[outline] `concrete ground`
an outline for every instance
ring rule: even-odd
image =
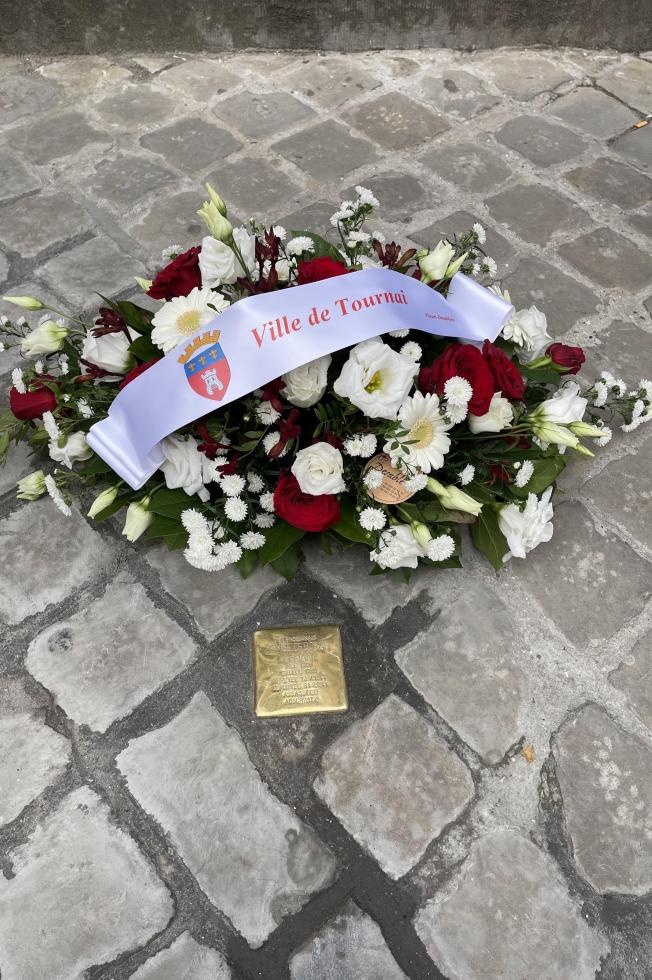
[[[458,980],[643,980],[652,976],[652,699],[650,427],[627,438],[621,433],[588,465],[568,467],[551,542],[497,576],[468,549],[465,571],[417,574],[409,587],[369,577],[364,555],[324,556],[314,550],[290,586],[264,572],[244,582],[229,572],[216,577],[192,570],[178,553],[124,544],[119,527],[60,517],[49,500],[20,505],[13,483],[30,465],[18,451],[0,473],[0,619],[6,623],[0,642],[0,965],[2,980],[181,980],[377,980],[447,978]],[[652,109],[652,58],[573,50],[504,50],[482,53],[428,51],[355,55],[252,54],[25,60],[7,58],[0,64],[0,170],[0,278],[3,292],[30,293],[84,307],[94,292],[130,296],[134,276],[155,269],[163,246],[197,240],[201,180],[208,177],[240,217],[265,216],[290,228],[322,228],[342,193],[358,182],[373,188],[383,203],[378,226],[400,240],[426,244],[476,218],[488,227],[488,247],[518,307],[535,303],[546,311],[552,334],[588,345],[589,374],[607,367],[632,383],[652,375],[652,125],[634,128]],[[321,622],[341,625],[351,707],[344,716],[262,721],[252,714],[250,638],[256,626]],[[6,354],[1,369],[5,384],[13,362]]]

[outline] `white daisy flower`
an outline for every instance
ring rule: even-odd
[[[383,480],[383,477],[381,472],[375,469],[369,469],[363,477],[363,483],[369,490],[373,490],[379,487]]]
[[[401,347],[400,352],[402,355],[413,361],[418,362],[422,356],[422,349],[419,344],[413,341],[409,341]]]
[[[385,526],[387,521],[385,513],[379,508],[367,507],[360,512],[358,519],[361,526],[367,531],[373,531],[380,530]]]
[[[250,491],[254,493],[259,493],[263,491],[265,486],[264,480],[257,474],[251,471],[247,476],[247,484]]]
[[[471,464],[467,464],[461,471],[458,476],[458,481],[461,486],[465,486],[469,484],[473,481],[475,474],[475,467]]]
[[[423,473],[416,473],[404,481],[404,486],[410,493],[415,493],[425,488],[429,478]]]
[[[389,331],[389,336],[397,339],[401,339],[406,337],[410,334],[408,329],[398,329],[400,330]]]
[[[239,497],[236,496],[227,498],[224,507],[225,514],[228,519],[237,522],[244,520],[248,511],[247,503]]]
[[[266,511],[270,513],[274,513],[274,494],[268,491],[268,492],[262,494],[259,499],[260,506]]]
[[[494,278],[497,274],[497,263],[492,257],[486,256],[483,261],[483,267],[490,278]]]
[[[42,417],[43,426],[50,439],[50,440],[57,441],[61,435],[61,431],[51,411],[45,411]]]
[[[260,513],[254,517],[253,521],[256,526],[265,529],[271,528],[275,524],[276,518],[274,514],[268,513]]]
[[[297,236],[289,241],[285,247],[288,254],[298,256],[305,252],[314,252],[315,247],[313,239],[307,236]]]
[[[241,494],[245,487],[245,480],[240,476],[236,474],[228,474],[221,477],[220,481],[220,485],[225,495],[229,497],[236,497]]]
[[[527,460],[523,462],[517,462],[513,465],[517,472],[514,482],[516,487],[523,488],[528,484],[534,472],[534,466],[531,460]]]
[[[13,387],[21,394],[25,394],[27,390],[24,382],[23,373],[20,368],[17,367],[13,369],[11,377]]]
[[[372,192],[364,186],[356,185],[355,190],[361,204],[365,204],[374,207],[379,207],[379,202]]]
[[[266,400],[259,403],[255,410],[257,417],[263,425],[268,426],[274,424],[280,417],[280,413],[274,408],[269,400]]]
[[[171,244],[162,250],[161,255],[163,261],[167,262],[183,252],[183,247],[178,244]]]
[[[426,553],[428,558],[433,562],[444,561],[451,557],[455,551],[455,541],[451,535],[443,534],[429,540]]]
[[[273,228],[273,234],[277,237],[282,241],[286,238],[287,234],[286,230],[283,226],[279,225],[275,225]]]
[[[593,387],[595,393],[592,400],[595,407],[602,407],[606,403],[609,389],[607,384],[603,381],[597,381]]]
[[[479,244],[482,245],[486,243],[486,231],[482,224],[478,222],[473,224],[472,229],[476,236]]]
[[[373,455],[376,450],[377,444],[377,439],[375,435],[358,433],[348,439],[344,440],[343,446],[345,453],[353,457],[368,458]]]
[[[262,442],[263,448],[266,454],[270,453],[272,449],[276,446],[280,439],[280,435],[278,432],[274,431],[269,433],[263,438]],[[281,458],[287,454],[288,450],[287,446],[285,446],[277,458]]]
[[[351,231],[347,239],[347,244],[350,248],[354,248],[358,244],[369,242],[372,236],[368,233],[360,230],[355,231]]]
[[[258,550],[265,544],[266,540],[265,536],[259,532],[247,531],[240,536],[240,545],[247,550]]]
[[[460,376],[453,376],[446,381],[444,387],[444,394],[449,404],[458,407],[466,407],[473,394],[473,390],[471,385],[468,380]]]
[[[393,466],[403,459],[428,474],[432,469],[439,469],[444,463],[444,457],[450,447],[450,438],[447,434],[447,430],[450,426],[441,414],[439,399],[437,395],[431,394],[424,395],[418,391],[412,396],[407,398],[400,407],[398,415],[402,428],[406,430],[406,435],[388,441],[384,447],[384,452],[389,453]],[[395,440],[399,443],[399,449],[391,449]]]
[[[152,321],[154,329],[151,334],[152,341],[166,353],[210,323],[218,313],[222,312],[231,305],[221,295],[207,288],[194,287],[187,296],[176,298],[164,303],[154,316]]]
[[[599,438],[595,440],[596,444],[601,447],[605,446],[609,443],[611,439],[613,434],[611,429],[603,424],[599,427],[602,429],[603,435]]]

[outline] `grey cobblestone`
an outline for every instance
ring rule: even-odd
[[[510,978],[644,980],[652,955],[649,927],[650,847],[647,790],[651,745],[649,443],[643,429],[627,439],[622,432],[584,468],[570,462],[555,512],[555,537],[525,562],[512,561],[497,579],[469,554],[464,572],[418,573],[408,585],[368,576],[369,559],[355,548],[330,557],[307,547],[307,563],[291,586],[267,572],[249,578],[196,572],[178,554],[119,541],[119,524],[65,520],[47,500],[23,506],[14,502],[14,481],[38,464],[19,451],[0,472],[0,617],[7,625],[0,633],[0,969],[4,980],[119,980],[172,977],[296,980]],[[396,241],[425,246],[478,220],[487,227],[487,249],[518,308],[535,303],[547,313],[550,333],[587,348],[587,380],[605,368],[633,383],[652,374],[652,297],[649,126],[629,128],[650,109],[650,58],[566,48],[550,50],[364,52],[356,55],[245,52],[188,58],[178,53],[0,61],[2,291],[38,295],[59,309],[94,304],[93,291],[132,296],[134,275],[152,274],[166,245],[192,245],[202,237],[200,178],[209,177],[239,219],[252,216],[329,233],[332,210],[356,183],[370,187],[382,200],[377,227]],[[314,621],[341,623],[351,709],[346,714],[262,721],[252,713],[250,637],[256,627]],[[0,360],[3,388],[20,356],[13,352]]]

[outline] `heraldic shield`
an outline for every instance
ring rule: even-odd
[[[190,385],[197,394],[218,401],[222,400],[226,393],[231,377],[230,366],[218,341],[219,337],[219,331],[211,331],[194,340],[179,358],[179,362],[184,364],[185,375]]]

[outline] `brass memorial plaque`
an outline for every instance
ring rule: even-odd
[[[274,717],[324,712],[344,711],[349,707],[344,672],[339,627],[319,625],[258,630],[253,633],[254,693],[255,714],[260,717]]]

